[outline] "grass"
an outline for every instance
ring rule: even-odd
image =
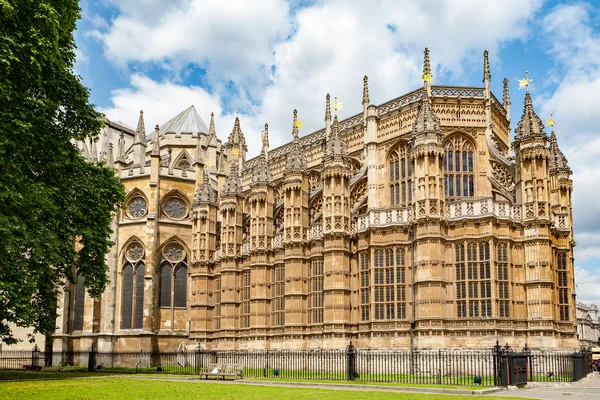
[[[370,400],[420,400],[431,399],[432,395],[428,394],[365,391],[360,393],[346,390],[271,387],[198,382],[145,380],[106,377],[98,379],[87,379],[44,381],[10,382],[0,383],[0,399],[29,399],[42,398],[46,400],[71,399],[171,399],[183,399],[200,398],[204,400],[250,399],[255,400],[271,400],[275,399],[298,400],[304,399],[319,400],[352,400],[368,398]],[[467,395],[463,396],[434,394],[436,398],[449,400],[472,399],[478,400],[511,399],[507,397],[481,396]]]
[[[247,378],[248,381],[265,382],[271,382],[275,383],[280,382],[287,382],[292,383],[299,382],[315,384],[348,384],[360,386],[380,386],[403,387],[429,388],[450,389],[475,390],[482,390],[491,388],[491,386],[471,385],[459,385],[419,383],[407,383],[385,382],[371,382],[355,381],[333,380],[308,380],[296,379],[274,378]]]

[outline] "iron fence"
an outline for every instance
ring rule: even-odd
[[[204,350],[169,352],[51,352],[45,353],[36,347],[32,351],[14,350],[0,351],[0,369],[36,369],[44,366],[67,371],[92,370],[109,372],[196,375],[210,364],[231,364],[243,366],[244,378],[259,378],[299,380],[344,381],[421,384],[504,386],[508,384],[517,384],[523,381],[547,381],[551,382],[579,380],[589,372],[589,359],[586,353],[565,353],[533,352],[526,347],[517,353],[507,346],[502,347],[498,345],[491,351],[418,350],[413,351],[356,349],[351,343],[346,349],[334,350],[218,350],[214,351]],[[513,374],[521,370],[520,378]]]

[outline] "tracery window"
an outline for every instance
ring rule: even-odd
[[[127,204],[127,215],[132,219],[139,219],[143,217],[147,214],[148,209],[146,199],[140,195],[137,195],[131,198]]]
[[[370,280],[369,257],[369,253],[362,253],[359,255],[360,271],[360,299],[361,321],[370,321]]]
[[[469,242],[466,246],[466,263],[465,260],[465,245],[461,243],[455,245],[456,292],[457,306],[457,318],[486,318],[492,316],[491,289],[490,252],[488,242]]]
[[[125,261],[122,272],[121,305],[121,329],[141,329],[143,321],[144,284],[145,264],[143,260],[144,252],[143,246],[139,242],[134,242],[128,246],[125,255]]]
[[[240,316],[240,324],[241,328],[248,328],[250,325],[250,270],[243,270],[241,276],[241,293]]]
[[[558,298],[559,310],[559,319],[562,321],[570,321],[569,304],[569,298],[567,266],[567,260],[566,253],[562,252],[557,254],[557,264],[558,284],[559,300]]]
[[[410,153],[408,143],[397,147],[391,154],[389,162],[389,173],[390,201],[391,205],[402,206],[408,206],[412,201],[412,164],[410,158]]]
[[[498,317],[503,318],[510,318],[510,293],[509,272],[508,249],[508,245],[505,243],[501,243],[497,245],[497,286],[498,308]]]
[[[185,200],[176,195],[174,195],[169,197],[164,201],[163,206],[163,211],[165,215],[172,219],[177,220],[182,220],[188,216],[188,208],[187,204]]]
[[[283,326],[285,323],[285,268],[285,264],[277,264],[272,270],[272,303],[271,307],[272,315],[272,326]]]
[[[373,271],[374,277],[374,316],[376,320],[383,320],[406,319],[406,281],[405,258],[405,249],[401,248],[389,248],[384,250],[375,250],[373,259],[374,263],[374,267]]]
[[[309,320],[309,324],[323,323],[323,259],[316,259],[311,261],[309,276],[308,318]]]
[[[446,199],[451,200],[475,196],[474,179],[474,150],[473,146],[469,140],[460,135],[455,135],[445,144],[444,163],[444,189]]]
[[[187,305],[187,257],[185,251],[182,246],[176,243],[170,243],[164,247],[160,267],[159,302],[159,307],[166,307],[185,308]]]
[[[74,330],[78,331],[83,330],[84,320],[85,294],[85,277],[80,273],[77,278],[77,283],[75,287],[75,299],[74,326]]]

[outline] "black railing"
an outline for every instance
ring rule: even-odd
[[[0,351],[0,369],[38,369],[43,366],[66,371],[92,370],[109,372],[196,375],[210,364],[226,364],[241,365],[244,378],[266,378],[273,379],[378,382],[421,384],[501,386],[522,384],[528,381],[566,382],[579,380],[590,371],[589,355],[585,352],[575,353],[533,352],[526,346],[520,351],[513,351],[508,345],[503,347],[498,344],[491,352],[445,350],[429,351],[378,350],[356,349],[351,343],[346,349],[334,350],[202,350],[171,352],[98,352],[93,350],[76,352],[43,352],[36,346],[32,351],[8,350]]]

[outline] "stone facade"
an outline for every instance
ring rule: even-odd
[[[238,117],[226,143],[218,139],[212,118],[208,129],[192,106],[146,137],[142,114],[136,130],[123,130],[116,141],[116,155],[108,144],[104,157],[120,176],[129,196],[115,221],[115,246],[107,257],[111,282],[100,299],[90,299],[81,282],[66,294],[59,305],[58,346],[84,350],[94,343],[103,351],[174,350],[183,346],[219,349],[306,348],[343,348],[351,339],[358,348],[405,348],[490,347],[498,340],[519,346],[577,348],[570,171],[553,133],[548,136],[527,92],[514,143],[510,141],[510,97],[505,79],[502,103],[490,92],[490,69],[485,52],[483,87],[432,86],[429,54],[425,51],[423,87],[378,106],[370,103],[367,76],[363,83],[363,112],[342,120],[332,117],[329,94],[325,106],[325,129],[300,137],[294,109],[291,142],[270,151],[268,127],[265,123],[261,155],[246,161],[246,145]],[[96,144],[86,145],[89,160],[98,159]]]
[[[577,332],[579,341],[582,346],[597,346],[600,335],[600,325],[597,306],[593,303],[591,306],[578,302],[576,306],[577,320]]]

